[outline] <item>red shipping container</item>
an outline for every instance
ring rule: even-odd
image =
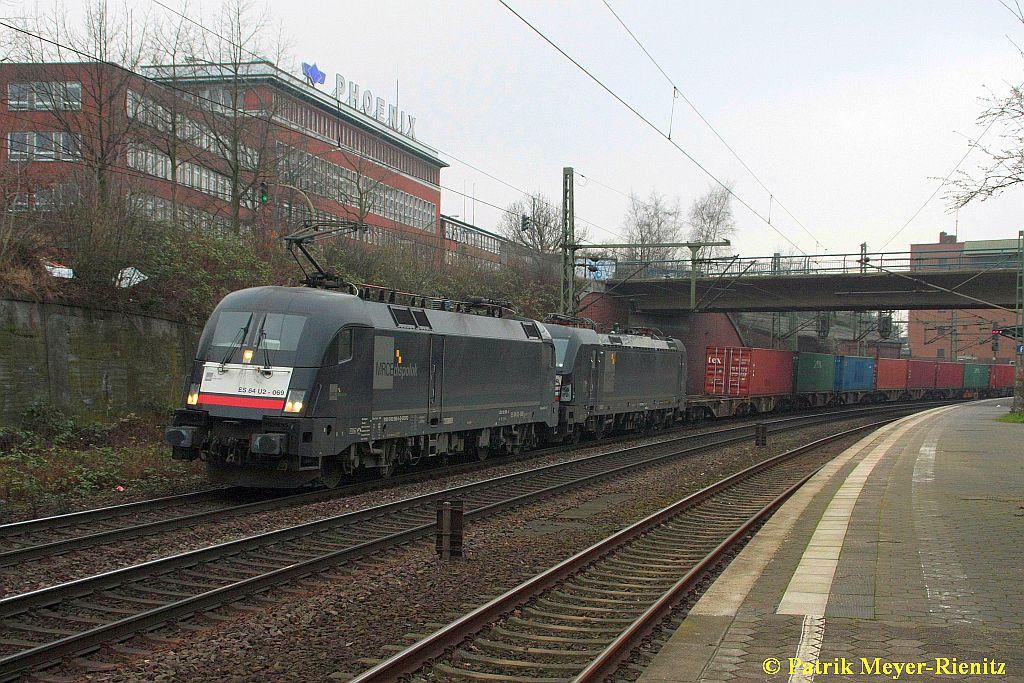
[[[905,359],[878,358],[876,365],[876,381],[875,388],[878,390],[905,390],[907,387],[909,361]]]
[[[935,388],[942,388],[959,389],[963,388],[964,374],[964,367],[961,363],[947,362],[937,362],[936,369]]]
[[[1014,386],[1015,378],[1015,366],[1004,364],[999,365],[992,365],[990,368],[990,388],[1008,388]]]
[[[704,393],[708,395],[749,397],[790,394],[792,390],[793,358],[792,352],[760,348],[711,346],[707,348]]]
[[[912,389],[935,388],[936,384],[936,361],[908,359],[908,381],[907,388]],[[962,370],[961,372],[961,385],[962,383]]]

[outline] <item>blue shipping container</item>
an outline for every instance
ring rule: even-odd
[[[871,357],[836,356],[835,388],[836,392],[853,391],[869,391],[873,389],[875,363],[875,359]]]

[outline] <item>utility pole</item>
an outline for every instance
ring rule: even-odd
[[[1024,413],[1024,361],[1024,321],[1024,230],[1020,230],[1018,234],[1017,256],[1018,262],[1016,301],[1016,328],[1014,338],[1016,349],[1015,381],[1014,398],[1012,412],[1019,414]]]
[[[561,252],[562,256],[561,281],[560,314],[574,316],[576,312],[575,289],[575,254],[577,247],[574,234],[574,206],[573,201],[574,179],[574,172],[572,167],[563,167],[563,190],[562,237]]]
[[[950,360],[954,362],[958,361],[958,313],[957,309],[953,309],[950,311],[951,319],[951,331],[950,335],[951,355]]]

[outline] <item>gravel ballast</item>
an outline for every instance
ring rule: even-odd
[[[126,643],[129,649],[145,649],[145,656],[105,649],[89,659],[117,665],[116,670],[86,672],[72,666],[46,673],[93,681],[305,681],[343,679],[368,667],[372,660],[391,655],[395,646],[408,644],[413,636],[422,635],[647,514],[751,464],[817,438],[873,421],[878,417],[847,421],[771,436],[768,448],[758,449],[751,444],[734,445],[653,468],[507,512],[467,526],[465,559],[444,563],[435,558],[432,543],[422,542],[274,590],[260,598],[243,601],[241,609],[225,608],[212,618],[198,618],[183,628],[166,628],[160,633],[171,641],[136,639]],[[825,448],[836,454],[864,435],[859,433]],[[378,491],[374,503],[382,502]]]

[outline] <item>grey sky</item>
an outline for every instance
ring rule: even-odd
[[[1024,45],[1024,28],[997,0],[906,2],[634,2],[608,0],[666,71],[777,197],[832,253],[857,251],[860,241],[878,249],[906,222],[967,150],[986,84],[1000,94],[1024,80],[1024,60],[1006,35]],[[294,0],[270,5],[290,39],[293,63],[315,61],[328,75],[328,91],[336,71],[392,101],[399,77],[402,107],[417,116],[417,135],[453,165],[442,174],[443,186],[476,195],[475,222],[492,229],[501,213],[486,203],[504,206],[519,193],[449,158],[450,153],[520,188],[558,195],[562,166],[570,165],[594,181],[576,183],[577,215],[605,229],[590,228],[595,241],[618,241],[626,199],[597,183],[645,195],[653,189],[687,203],[707,189],[710,180],[680,153],[611,98],[495,0],[435,3],[392,0],[335,3]],[[507,0],[517,10],[663,130],[668,129],[671,88],[599,0]],[[767,217],[770,197],[681,100],[676,100],[673,139],[721,179],[735,180],[736,193]],[[960,211],[960,235],[966,239],[1008,238],[1021,228],[1024,187]],[[954,231],[954,219],[940,193],[888,249],[903,250],[911,242],[934,242],[940,230]],[[737,251],[752,256],[792,247],[747,209],[737,205]],[[775,204],[771,223],[808,253],[820,252],[813,239]],[[473,220],[475,203],[446,190],[441,210]],[[191,12],[200,21],[216,7],[208,2]],[[983,157],[975,151],[962,167],[974,170]]]

